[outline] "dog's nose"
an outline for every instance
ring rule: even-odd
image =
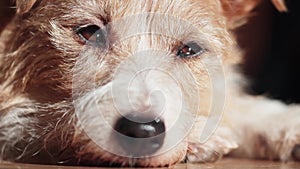
[[[164,123],[161,119],[157,118],[146,117],[130,114],[121,118],[117,121],[115,125],[115,130],[119,133],[115,136],[117,136],[117,140],[126,153],[132,155],[137,156],[141,156],[150,155],[154,153],[161,148],[164,141],[165,133],[165,127]]]

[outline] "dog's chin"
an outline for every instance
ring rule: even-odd
[[[108,160],[93,161],[87,160],[80,162],[79,165],[88,166],[108,167],[149,167],[168,167],[174,165],[179,162],[181,158],[177,158],[173,161],[169,161],[166,163],[161,162],[160,159],[146,158],[142,159],[132,158],[120,158],[120,161],[114,162],[112,162]]]
[[[168,167],[176,164],[184,160],[187,150],[187,144],[183,142],[179,145],[168,151],[157,155],[146,155],[142,157],[136,157],[132,158],[128,157],[121,156],[102,150],[104,149],[98,148],[99,149],[93,148],[95,152],[91,152],[87,153],[82,152],[77,155],[79,155],[77,163],[73,165],[93,166],[104,167]]]

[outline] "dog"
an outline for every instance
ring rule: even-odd
[[[235,67],[241,62],[242,51],[238,49],[234,36],[230,30],[244,24],[253,9],[261,1],[215,0],[192,0],[184,1],[166,0],[162,1],[152,0],[129,0],[123,1],[109,0],[55,0],[16,0],[16,15],[1,34],[0,47],[0,134],[1,160],[17,162],[49,164],[74,165],[159,167],[170,166],[183,161],[194,162],[213,162],[228,154],[240,157],[273,159],[282,161],[299,160],[300,126],[299,105],[288,105],[260,96],[251,96],[242,91],[242,87],[246,81]],[[287,10],[282,0],[272,0],[279,11]]]

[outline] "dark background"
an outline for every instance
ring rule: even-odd
[[[0,0],[0,32],[1,32],[6,24],[7,23],[9,22],[14,13],[15,9],[14,10],[13,6],[11,2],[13,1],[9,0]]]
[[[280,13],[274,8],[270,1],[266,1],[255,10],[255,15],[250,20],[249,24],[237,30],[238,35],[240,35],[239,42],[240,46],[246,50],[245,61],[243,67],[245,72],[252,81],[252,85],[248,89],[249,92],[253,94],[264,94],[272,98],[280,99],[288,103],[300,103],[300,22],[300,0],[288,0],[286,1],[289,11],[286,13]]]

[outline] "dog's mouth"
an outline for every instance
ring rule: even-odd
[[[172,163],[167,163],[165,164],[157,162],[153,163],[151,158],[145,158],[141,159],[133,158],[128,158],[126,159],[122,159],[122,162],[113,162],[109,160],[105,161],[101,160],[98,161],[84,160],[79,163],[75,164],[77,165],[88,166],[107,167],[117,168],[121,168],[126,167],[124,168],[131,167],[129,168],[135,167],[139,167],[143,168],[150,167],[150,168],[157,167],[169,167],[176,164],[177,163],[181,161],[176,161]]]
[[[186,155],[187,149],[187,144],[182,144],[172,150],[169,151],[157,156],[149,155],[144,155],[146,154],[144,150],[142,149],[138,149],[141,151],[137,151],[139,150],[133,148],[134,153],[138,153],[134,156],[142,154],[145,156],[135,157],[123,157],[112,154],[108,152],[102,152],[102,156],[98,158],[95,158],[96,155],[87,153],[75,159],[75,161],[65,161],[67,162],[63,164],[65,165],[78,165],[87,166],[110,167],[163,167],[168,167],[184,161]],[[156,152],[156,149],[151,150]],[[152,154],[148,152],[147,153],[148,154]]]
[[[95,112],[84,113],[89,116],[85,118],[90,120],[88,121],[82,120],[83,129],[82,134],[77,135],[75,140],[78,141],[79,151],[76,155],[78,159],[77,162],[81,165],[103,166],[118,167],[163,167],[172,165],[184,159],[187,149],[187,145],[185,137],[188,129],[184,129],[184,122],[189,122],[186,117],[181,116],[182,121],[174,121],[174,126],[170,126],[171,120],[165,121],[165,118],[158,116],[148,116],[152,113],[147,114],[138,112],[132,112],[123,116],[107,118],[106,125],[103,117],[93,117],[96,122],[103,122],[101,123],[91,123],[91,116],[93,116]],[[97,128],[102,130],[96,132]]]

